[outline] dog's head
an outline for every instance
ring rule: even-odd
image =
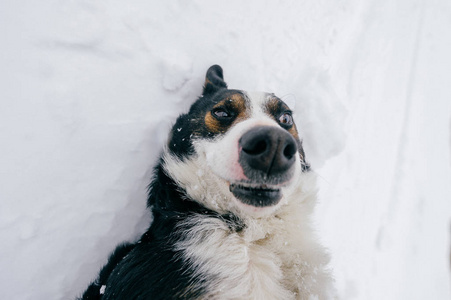
[[[207,72],[202,96],[192,105],[188,113],[180,116],[172,129],[164,156],[164,166],[167,173],[181,188],[188,198],[208,208],[221,213],[231,213],[255,217],[265,216],[273,212],[294,194],[302,173],[308,169],[301,141],[289,107],[280,99],[273,94],[265,93],[248,93],[243,91],[228,89],[224,81],[222,68],[215,64]]]

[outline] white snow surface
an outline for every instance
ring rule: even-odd
[[[451,91],[451,2],[447,0],[233,1],[67,1],[21,1],[5,0],[0,2],[0,146],[0,299],[73,299],[81,294],[118,243],[137,240],[152,219],[146,209],[146,189],[155,163],[172,123],[200,94],[205,72],[211,64],[223,66],[226,81],[231,88],[274,92],[295,107],[298,126],[304,139],[306,153],[319,177],[320,198],[315,220],[323,242],[330,250],[337,288],[341,299],[384,300],[415,299],[450,299],[450,235],[451,201],[450,134]]]

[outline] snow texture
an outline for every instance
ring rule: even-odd
[[[233,1],[224,2],[202,1],[48,1],[30,2],[6,0],[0,2],[0,98],[3,104],[0,113],[0,299],[72,299],[81,293],[119,242],[135,240],[145,229],[152,217],[145,211],[146,189],[152,170],[173,121],[200,94],[205,72],[212,63],[222,65],[227,83],[233,88],[274,92],[295,107],[298,126],[304,138],[306,153],[320,178],[320,199],[316,219],[323,243],[330,248],[337,287],[342,299],[383,300],[416,299],[450,299],[450,261],[451,177],[450,163],[451,61],[451,2],[447,0]]]

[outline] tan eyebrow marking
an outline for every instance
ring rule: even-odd
[[[276,98],[273,97],[266,101],[265,106],[265,112],[269,114],[271,115],[269,116],[273,116],[276,114],[279,107],[279,100]],[[288,110],[288,107],[287,108]]]

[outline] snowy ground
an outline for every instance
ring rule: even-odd
[[[83,291],[118,242],[135,239],[146,227],[151,217],[145,213],[145,192],[152,167],[175,117],[186,109],[200,92],[205,71],[212,64],[222,64],[229,87],[274,92],[295,106],[299,126],[304,137],[307,154],[320,177],[320,203],[317,213],[318,228],[333,257],[332,263],[341,299],[450,299],[450,272],[451,171],[450,164],[451,61],[451,2],[443,0],[248,1],[230,1],[226,4],[214,4],[210,1],[60,1],[27,2],[7,0],[0,3],[0,97],[3,105],[0,114],[0,299],[72,299]]]

